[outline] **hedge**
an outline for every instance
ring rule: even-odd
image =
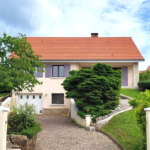
[[[146,80],[148,81],[139,81],[138,84],[139,90],[144,91],[146,90],[144,89],[150,89],[150,80]]]

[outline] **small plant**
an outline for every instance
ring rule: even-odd
[[[77,124],[77,122],[73,119],[70,121],[75,124]]]
[[[25,105],[20,105],[17,109],[16,107],[12,102],[11,107],[11,111],[13,111],[9,114],[8,119],[8,133],[16,132],[17,135],[18,132],[23,135],[27,135],[30,138],[34,136],[37,132],[41,131],[41,128],[39,123],[37,119],[36,118],[36,110],[34,105],[30,105],[27,103],[23,104]]]
[[[26,135],[29,139],[30,138],[34,137],[37,133],[37,132],[41,132],[41,125],[39,124],[37,124],[32,127],[25,129],[22,130],[20,134],[22,135]]]
[[[80,128],[84,128],[86,126],[80,125],[79,126]]]
[[[17,107],[15,101],[16,100],[11,99],[10,106],[10,112],[13,113],[17,113]]]
[[[132,106],[134,107],[132,108],[136,108],[138,106],[138,102],[137,99],[133,98],[135,99],[130,99],[128,103]]]

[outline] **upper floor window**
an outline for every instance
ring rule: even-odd
[[[53,65],[52,68],[52,76],[55,77],[64,77],[64,66],[60,65]]]

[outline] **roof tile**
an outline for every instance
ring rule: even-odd
[[[81,60],[100,59],[98,60],[109,59],[144,59],[140,52],[130,37],[98,37],[94,38],[90,37],[82,37],[84,38],[78,37],[29,37],[28,36],[27,40],[30,44],[31,42],[32,47],[36,54],[41,55],[43,60],[60,60],[58,59],[65,60]]]

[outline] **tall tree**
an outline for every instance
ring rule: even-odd
[[[39,55],[35,54],[30,43],[27,42],[27,39],[25,35],[21,34],[18,35],[20,36],[15,37],[9,36],[5,33],[4,32],[3,37],[0,37],[0,92],[9,90],[13,90],[17,92],[20,91],[24,90],[33,91],[33,87],[37,84],[42,84],[42,82],[39,82],[36,78],[34,74],[35,74],[36,68],[40,67],[44,68],[44,66],[42,63]],[[41,70],[38,69],[39,72],[44,71],[43,69]],[[7,56],[10,55],[9,57]]]

